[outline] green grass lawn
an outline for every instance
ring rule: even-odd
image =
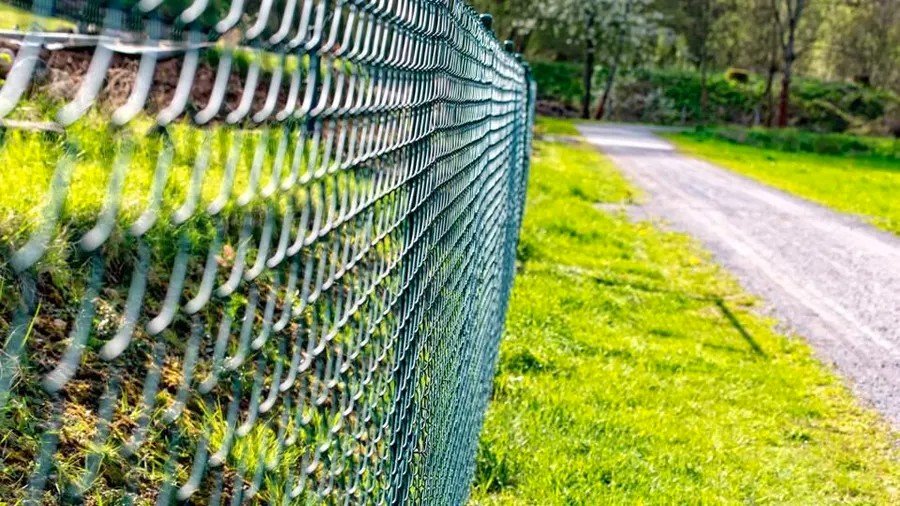
[[[121,504],[126,488],[121,470],[128,469],[127,479],[143,492],[157,490],[165,478],[171,432],[177,431],[185,448],[191,448],[208,428],[210,447],[220,447],[228,421],[225,416],[229,392],[189,398],[187,408],[175,423],[162,423],[161,413],[175,402],[174,393],[182,378],[179,365],[187,347],[186,316],[182,311],[161,339],[145,333],[143,315],[155,313],[168,286],[174,253],[185,240],[196,259],[204,257],[219,226],[223,227],[232,244],[237,244],[236,227],[251,214],[258,224],[265,212],[283,213],[290,193],[285,190],[268,199],[258,197],[242,206],[236,200],[249,186],[258,149],[266,154],[254,193],[289,176],[287,168],[280,176],[272,176],[270,168],[279,143],[289,133],[279,128],[234,129],[220,124],[202,130],[185,123],[171,124],[165,132],[153,127],[153,119],[142,115],[124,128],[111,129],[101,113],[91,112],[63,134],[11,128],[0,135],[0,187],[9,191],[0,192],[0,257],[7,260],[41,225],[54,181],[63,180],[66,198],[46,254],[35,266],[39,299],[16,375],[12,398],[0,408],[0,506],[5,496],[20,504],[41,447],[50,410],[57,401],[41,388],[41,380],[72,339],[51,322],[73,322],[86,289],[92,264],[73,243],[96,222],[106,203],[115,167],[125,161],[116,217],[118,227],[103,245],[104,283],[77,376],[69,382],[59,405],[65,409],[60,438],[64,446],[54,454],[52,480],[43,499],[48,504],[66,500],[80,483],[94,454],[102,456],[101,476],[86,493],[85,504]],[[135,241],[127,230],[148,207],[155,183],[161,185],[156,224],[142,236],[151,256],[142,319],[127,349],[113,367],[97,353],[118,328],[135,262]],[[166,342],[161,385],[138,458],[121,451],[144,415],[141,406],[149,350],[157,342]],[[268,421],[256,424],[228,456],[228,465],[255,469],[261,458],[273,463],[277,435]],[[186,201],[200,147],[209,147],[209,167],[202,171],[197,208],[205,209],[226,189],[228,201],[216,218],[201,210],[179,227],[168,225],[177,209]],[[21,286],[9,263],[0,260],[0,339],[9,336],[12,316],[21,301]],[[121,397],[108,439],[102,445],[95,442],[98,423],[96,392],[116,374]],[[246,301],[243,291],[224,299],[216,298],[204,309],[209,330],[228,312],[232,314]],[[304,446],[299,443],[267,471],[266,480],[277,480],[299,462]],[[264,270],[253,282],[266,294],[285,272],[286,262],[279,267]],[[195,296],[203,262],[190,262],[182,299]],[[27,103],[26,119],[46,120],[53,103]],[[309,435],[325,434],[328,419],[310,407]],[[245,393],[254,386],[253,370],[245,367],[231,377],[240,380]],[[280,504],[281,485],[261,491],[261,503]],[[284,356],[273,339],[257,353]],[[373,183],[361,176],[346,184],[364,189]],[[171,150],[164,177],[159,177],[158,163]],[[228,160],[235,162],[230,184],[225,184]],[[177,482],[187,481],[186,468],[179,466]],[[256,241],[248,249],[247,258],[257,258]],[[71,169],[63,172],[59,160],[70,160]],[[294,187],[293,196],[308,199]],[[306,141],[306,160],[313,143]],[[332,304],[324,294],[320,304]],[[218,258],[229,263],[224,250]]]
[[[667,135],[684,153],[702,158],[773,186],[841,211],[860,215],[875,226],[900,235],[900,159],[874,156],[846,156],[791,152],[740,145],[724,140],[710,138],[690,132]]]
[[[534,130],[537,135],[566,136],[579,136],[579,133],[573,121],[567,119],[544,116],[536,116]]]
[[[608,214],[596,209],[597,202],[630,202],[636,193],[604,158],[589,147],[538,141],[535,156],[519,253],[520,269],[515,282],[499,366],[479,451],[472,504],[900,504],[900,455],[895,436],[873,411],[861,406],[831,371],[813,358],[805,342],[778,334],[771,321],[755,313],[752,299],[687,236],[660,231],[647,223],[632,224],[622,214]]]
[[[6,4],[0,4],[0,28],[7,29],[18,29],[23,30],[31,28],[35,23],[43,29],[53,31],[74,28],[74,23],[58,18],[36,16],[30,11]]]

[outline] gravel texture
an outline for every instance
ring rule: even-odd
[[[859,396],[867,400],[891,422],[895,429],[900,429],[900,238],[877,230],[855,217],[838,213],[699,160],[677,153],[670,144],[654,136],[651,129],[627,125],[582,125],[578,128],[588,141],[601,148],[628,177],[648,194],[644,214],[662,219],[673,228],[698,238],[714,255],[716,260],[737,276],[745,288],[763,298],[773,314],[791,330],[807,339],[822,360],[835,365]]]

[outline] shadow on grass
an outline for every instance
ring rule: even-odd
[[[753,350],[757,354],[765,358],[769,358],[759,345],[752,335],[744,326],[737,317],[727,306],[724,300],[720,298],[715,298],[714,302],[720,310],[725,318],[730,322],[732,326],[744,339]]]
[[[737,316],[727,305],[724,299],[718,296],[705,296],[692,294],[681,290],[674,290],[654,285],[650,283],[644,283],[600,276],[595,274],[588,274],[594,281],[605,286],[621,288],[627,288],[647,293],[679,296],[686,299],[714,304],[729,323],[747,343],[755,354],[763,358],[769,358],[754,337],[740,321]]]

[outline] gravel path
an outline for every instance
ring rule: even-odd
[[[811,343],[823,361],[834,363],[862,398],[866,398],[900,430],[900,239],[870,227],[854,217],[835,212],[696,159],[676,153],[670,144],[655,137],[649,128],[619,125],[585,125],[578,127],[588,141],[600,147],[634,183],[645,190],[649,198],[642,212],[662,218],[674,228],[692,234],[714,253],[717,260],[735,274],[747,289],[765,299],[775,316]]]

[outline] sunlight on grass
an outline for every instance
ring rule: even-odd
[[[171,126],[165,134],[153,130],[149,120],[137,121],[128,131],[114,132],[105,126],[97,114],[73,127],[64,137],[39,131],[7,130],[0,146],[0,166],[7,168],[0,172],[0,187],[18,190],[0,194],[0,231],[11,244],[18,242],[39,223],[58,162],[68,156],[73,160],[62,221],[77,226],[88,226],[95,220],[109,194],[110,180],[117,162],[126,164],[118,216],[122,226],[129,226],[146,208],[155,172],[160,160],[164,142],[171,142],[172,164],[166,169],[162,216],[169,217],[185,200],[199,146],[209,143],[210,161],[204,173],[200,201],[209,204],[219,192],[224,171],[233,143],[243,142],[232,185],[235,193],[247,185],[259,132],[234,132],[222,127],[215,127],[204,133],[185,124]],[[264,140],[268,152],[274,152],[279,133]]]
[[[709,256],[684,235],[663,232],[646,223],[631,224],[624,216],[603,213],[595,208],[596,202],[628,203],[635,192],[607,160],[588,147],[537,142],[519,254],[519,263],[497,375],[481,441],[471,502],[477,504],[692,504],[697,503],[896,504],[900,498],[900,456],[888,428],[871,410],[862,408],[838,379],[813,357],[804,342],[775,333],[773,322],[756,314],[753,299],[711,262]]]
[[[547,116],[536,116],[534,130],[537,135],[577,136],[579,135],[574,123],[572,121],[560,118],[556,118]]]
[[[900,159],[880,157],[824,155],[807,153],[795,153],[738,145],[727,141],[697,137],[688,132],[668,136],[683,152],[699,157],[778,188],[844,212],[861,215],[869,222],[884,230],[900,235]]]
[[[0,4],[0,28],[7,29],[18,29],[23,30],[31,27],[35,24],[43,29],[51,31],[69,29],[75,26],[74,23],[64,20],[50,17],[36,16],[29,11],[6,4]]]

